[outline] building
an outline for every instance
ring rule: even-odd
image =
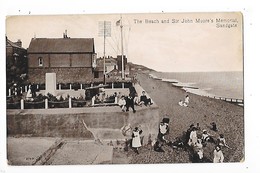
[[[117,56],[118,70],[121,71],[122,71],[122,55],[117,55]],[[126,55],[123,55],[124,65],[124,70],[125,70],[127,62],[127,60]]]
[[[29,81],[37,83],[45,83],[45,74],[51,72],[56,74],[57,83],[76,83],[74,82],[84,83],[93,79],[94,78],[93,63],[96,56],[93,38],[69,38],[65,33],[62,38],[33,38],[30,43],[28,50],[28,67]]]
[[[18,42],[14,42],[10,41],[6,36],[6,70],[7,88],[11,87],[13,83],[22,83],[22,82],[26,76],[27,70],[27,51],[26,49],[22,47],[22,41],[20,40],[16,41]]]
[[[109,57],[105,59],[105,70],[106,74],[109,74],[111,71],[119,69],[118,68],[117,59],[114,58],[110,56]],[[98,78],[103,77],[104,73],[104,59],[100,57],[101,58],[96,59],[96,66],[94,74],[95,72],[95,78]]]

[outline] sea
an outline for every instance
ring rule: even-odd
[[[159,79],[163,81],[172,83],[172,85],[178,86],[187,91],[188,92],[200,95],[212,97],[219,97],[237,99],[243,99],[244,90],[243,81],[243,72],[234,72],[151,72],[150,76]]]

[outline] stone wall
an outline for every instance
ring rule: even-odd
[[[47,137],[73,137],[80,138],[93,139],[93,135],[86,128],[84,125],[84,122],[89,129],[97,129],[101,130],[104,129],[102,133],[106,133],[107,129],[116,130],[120,130],[124,126],[130,124],[132,128],[139,126],[142,128],[145,139],[147,142],[149,133],[154,140],[158,132],[159,116],[159,110],[157,106],[152,107],[143,107],[139,109],[134,114],[131,109],[129,112],[122,112],[119,107],[99,108],[74,108],[60,109],[60,112],[58,109],[38,110],[7,110],[7,136],[24,136]]]

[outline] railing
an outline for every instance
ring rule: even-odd
[[[104,102],[95,103],[95,101],[93,98],[91,102],[84,100],[76,100],[69,97],[69,99],[68,100],[60,101],[54,101],[46,99],[42,101],[31,101],[22,99],[19,101],[11,102],[7,102],[7,109],[43,109],[62,108],[67,108],[84,107],[88,107],[107,106],[114,106],[118,105],[117,102],[117,97],[114,99],[105,100]]]
[[[62,83],[58,83],[56,86],[56,89],[59,90],[74,90],[83,89],[96,86],[103,83],[91,83],[87,84],[73,83],[65,83],[67,84]],[[12,88],[9,88],[7,91],[7,95],[8,97],[21,95],[24,93],[28,92],[30,85],[24,85],[24,86]],[[128,88],[133,84],[130,82],[113,82],[111,83],[106,83],[108,84],[104,87],[107,88],[113,88],[111,89],[118,88]],[[45,90],[45,84],[35,84],[35,87],[36,91]]]

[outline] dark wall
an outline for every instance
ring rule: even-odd
[[[81,83],[85,83],[88,81],[89,81],[94,78],[94,73],[92,72],[92,68],[67,68],[62,67],[60,68],[29,68],[28,70],[29,82],[40,83],[45,83],[45,74],[48,73],[56,73],[56,77],[57,83],[73,83],[77,82]]]
[[[28,67],[30,68],[34,68],[39,67],[39,60],[37,60],[41,57],[43,60],[43,66],[41,67],[92,67],[92,54],[79,54],[75,53],[71,54],[42,54],[38,53],[40,54],[28,54]]]

